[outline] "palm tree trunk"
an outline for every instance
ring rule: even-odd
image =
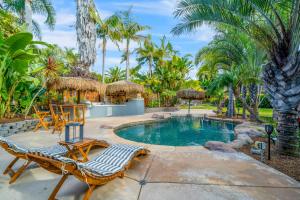
[[[14,93],[20,81],[16,81],[12,86],[10,89],[7,100],[5,106],[3,115],[2,116],[2,112],[0,117],[2,118],[4,114],[5,115],[9,117],[11,109],[11,101]]]
[[[254,113],[250,113],[250,120],[255,120],[257,118],[258,112],[258,103],[257,99],[258,93],[258,88],[257,84],[253,83],[252,84],[251,83],[249,87],[250,97],[250,107],[252,108],[253,112]]]
[[[153,59],[154,58],[150,57],[149,62],[149,73],[150,79],[152,76],[152,65]]]
[[[107,41],[105,37],[103,38],[102,55],[102,83],[105,83],[105,63],[106,51],[106,47]]]
[[[263,71],[263,78],[265,89],[272,104],[273,108],[277,110],[277,117],[278,123],[277,127],[278,137],[277,149],[279,154],[288,155],[299,155],[299,149],[298,144],[299,140],[298,136],[299,132],[299,126],[297,122],[297,114],[296,109],[300,103],[300,73],[300,54],[299,52],[294,56],[289,57],[289,58],[284,66],[281,66],[276,63],[271,62],[265,65]]]
[[[283,111],[278,111],[278,126],[277,124],[278,139],[277,148],[280,153],[284,155],[288,155],[299,156],[299,136],[298,138],[299,127],[298,120],[297,122],[298,115],[297,111],[287,111],[281,112]]]
[[[220,115],[222,114],[223,107],[224,103],[224,99],[222,98],[221,100],[220,98],[217,104],[217,114]]]
[[[232,84],[233,83],[229,84],[228,89],[228,98],[229,96],[228,100],[227,115],[227,117],[232,118],[234,115],[234,105],[233,88]]]
[[[242,100],[246,102],[247,90],[246,86],[242,86]],[[246,119],[247,115],[246,117],[246,108],[244,104],[243,105],[243,109],[242,118],[245,119]]]
[[[130,57],[129,53],[130,55],[129,50],[130,41],[128,38],[126,41],[126,80],[128,81],[130,77],[130,69],[129,64],[130,66],[129,59],[129,55]]]
[[[160,97],[160,93],[157,93],[158,103],[158,107],[161,107]]]
[[[31,4],[32,0],[25,0],[25,15],[24,17],[27,28],[28,33],[29,32],[32,32],[32,9]]]
[[[95,8],[95,5],[93,0],[76,0],[77,2],[76,23],[76,28],[78,47],[80,58],[80,63],[81,67],[87,71],[88,71],[89,67],[95,63],[96,57],[96,27],[94,19],[91,17],[90,13],[90,9],[91,7]]]

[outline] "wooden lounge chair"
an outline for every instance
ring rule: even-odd
[[[40,127],[44,127],[47,131],[49,129],[48,127],[50,126],[52,122],[45,121],[45,120],[47,117],[51,117],[50,112],[45,111],[41,111],[35,106],[33,106],[35,113],[37,116],[39,120],[39,121],[34,130],[35,131],[37,131]]]
[[[83,163],[78,162],[69,158],[64,157],[60,156],[51,156],[44,154],[38,153],[29,153],[28,156],[29,158],[37,163],[42,167],[48,170],[49,167],[54,168],[56,167],[58,172],[60,169],[60,174],[64,174],[60,180],[50,196],[48,200],[54,200],[56,195],[61,187],[68,176],[73,175],[79,180],[88,184],[89,188],[85,194],[84,200],[88,200],[95,188],[100,185],[103,185],[117,177],[123,178],[125,170],[129,168],[132,160],[136,157],[142,155],[146,155],[149,151],[142,147],[130,145],[118,144],[114,144],[106,149],[94,159],[90,161]]]
[[[61,112],[59,113],[55,112],[55,111],[52,104],[49,105],[49,106],[52,119],[54,127],[52,133],[56,133],[54,132],[57,131],[61,134],[63,129],[68,122],[70,122],[70,113],[66,112]]]
[[[66,155],[68,151],[64,146],[59,145],[55,145],[50,147],[38,148],[28,148],[17,144],[6,138],[0,137],[0,146],[1,146],[9,153],[15,157],[14,159],[7,167],[4,171],[3,174],[8,174],[12,177],[11,178],[9,182],[11,184],[17,180],[17,179],[25,170],[32,162],[27,156],[28,151],[33,152],[43,152],[48,154],[57,155]],[[19,159],[25,160],[24,164],[17,170],[15,171],[12,169],[13,167]],[[49,170],[54,172],[54,174],[57,170],[57,168],[54,168],[50,169],[49,167]]]

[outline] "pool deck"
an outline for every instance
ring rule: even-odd
[[[134,161],[132,166],[126,173],[124,178],[118,178],[103,186],[97,188],[90,199],[121,200],[192,200],[205,199],[212,200],[226,199],[230,200],[241,199],[256,199],[267,200],[278,199],[295,200],[300,199],[300,183],[276,170],[261,163],[242,153],[225,153],[209,151],[202,147],[177,147],[142,144],[151,151],[150,155],[138,158]],[[31,200],[49,199],[47,198],[61,177],[36,166],[32,166],[12,185],[8,184],[9,177],[0,174],[0,199]],[[150,117],[154,114],[150,113],[141,116],[113,117],[87,120],[85,127],[85,136],[99,139],[103,139],[111,143],[121,143],[140,144],[120,138],[114,134],[113,129],[123,124],[154,120]],[[60,139],[59,134],[50,134],[50,132],[41,130],[36,132],[28,132],[8,137],[20,144],[37,147],[44,146],[49,146],[57,143]],[[71,176],[64,184],[57,196],[58,199],[74,200],[81,199],[88,186]],[[13,158],[1,148],[0,153],[0,171],[2,172]],[[200,111],[194,110],[192,114],[214,114],[210,111]],[[95,157],[102,149],[96,149],[91,152],[90,157]],[[186,111],[179,111],[174,114],[181,114],[186,113]],[[146,184],[139,184],[143,180]]]

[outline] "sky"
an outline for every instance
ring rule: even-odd
[[[194,56],[196,52],[211,41],[215,33],[212,28],[207,25],[200,27],[196,32],[179,36],[173,36],[171,33],[172,28],[180,21],[174,18],[173,14],[177,0],[94,0],[101,17],[104,18],[108,17],[118,11],[128,10],[132,6],[133,19],[142,25],[146,25],[150,27],[150,29],[141,33],[143,35],[151,34],[154,42],[158,44],[160,39],[164,36],[170,41],[181,56],[188,54]],[[56,44],[61,47],[78,48],[75,29],[76,13],[76,0],[52,0],[52,2],[56,11],[56,23],[55,28],[52,32],[47,26],[43,24],[45,17],[37,15],[33,18],[40,24],[42,32],[42,40],[47,42]],[[106,70],[117,65],[125,69],[125,63],[120,64],[122,54],[112,42],[108,42],[106,61]],[[97,59],[95,64],[90,69],[100,74],[101,70],[101,60],[102,58],[100,46],[100,40],[97,40]],[[134,67],[138,64],[135,59],[135,55],[132,55],[130,59],[130,66]],[[195,67],[189,74],[190,78],[195,79],[197,68]],[[137,43],[131,43],[131,50],[139,46]],[[125,49],[123,44],[120,45],[121,50]],[[145,65],[141,71],[146,71],[147,69]]]

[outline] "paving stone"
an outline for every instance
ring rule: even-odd
[[[299,199],[300,194],[300,190],[295,188],[288,188],[248,187],[229,186],[209,185],[178,184],[170,183],[150,183],[143,186],[139,200],[205,200],[268,200],[294,200]]]
[[[261,186],[286,187],[290,186],[291,187],[295,186],[300,187],[299,183],[293,179],[285,175],[280,172],[261,163],[242,153],[227,153],[207,151],[203,151],[199,152],[162,152],[156,155],[147,176],[146,180],[152,182],[179,182],[183,183],[206,184],[232,185]]]

